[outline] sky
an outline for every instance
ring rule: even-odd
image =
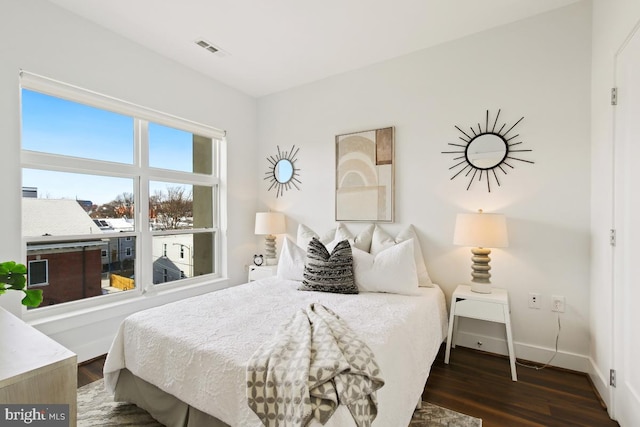
[[[134,160],[134,121],[131,117],[50,96],[22,88],[22,148],[27,150],[127,164],[132,164]],[[133,193],[133,179],[30,169],[23,169],[23,187],[38,187],[38,197],[89,200],[98,205],[106,203],[123,193]],[[192,172],[192,134],[150,122],[149,127],[149,164],[153,167]],[[158,182],[156,188],[150,188],[150,195],[156,190],[166,188],[166,184]]]

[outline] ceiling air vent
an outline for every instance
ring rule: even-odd
[[[199,40],[195,42],[196,44],[212,53],[215,53],[221,50],[210,43],[204,40]]]

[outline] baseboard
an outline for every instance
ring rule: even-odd
[[[471,348],[507,356],[508,352],[506,340],[484,335],[472,334],[467,332],[459,331],[456,337],[456,345]],[[579,372],[590,373],[591,369],[591,364],[588,356],[559,350],[549,365]],[[514,341],[514,347],[516,358],[522,360],[545,364],[554,356],[555,349],[536,346]]]
[[[612,391],[609,385],[609,380],[608,375],[604,375],[598,368],[592,358],[589,358],[590,369],[588,373],[592,384],[598,396],[602,402],[607,408],[610,418],[612,415],[612,397],[611,393]]]

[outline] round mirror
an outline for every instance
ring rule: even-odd
[[[298,184],[302,182],[298,179],[300,169],[295,167],[297,161],[296,157],[299,150],[293,145],[290,151],[281,151],[279,146],[277,147],[278,151],[276,156],[270,156],[266,159],[269,163],[269,168],[264,179],[270,181],[269,190],[276,189],[276,197],[284,194],[285,191],[294,187],[300,191]]]
[[[502,163],[505,159],[508,151],[506,141],[499,135],[491,133],[485,133],[477,136],[470,141],[466,148],[465,154],[468,162],[476,168],[484,170],[493,168]]]
[[[487,191],[491,192],[492,182],[500,186],[501,173],[506,176],[508,170],[514,169],[514,165],[520,163],[534,164],[534,162],[521,157],[521,153],[528,153],[533,150],[520,148],[522,141],[514,129],[525,118],[522,117],[510,126],[506,122],[502,123],[499,120],[501,110],[498,111],[494,119],[490,119],[489,111],[487,109],[484,124],[478,122],[476,126],[470,126],[468,131],[456,125],[455,128],[462,134],[458,138],[463,142],[447,143],[454,148],[449,151],[442,151],[443,154],[453,155],[453,165],[449,169],[453,174],[450,179],[452,180],[459,176],[464,177],[468,180],[467,190],[469,190],[474,182],[486,184]]]
[[[274,168],[274,174],[275,178],[279,183],[284,184],[289,182],[293,177],[293,165],[291,161],[287,159],[280,159],[276,164]]]

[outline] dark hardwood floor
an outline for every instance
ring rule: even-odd
[[[527,426],[589,426],[598,427],[619,426],[615,421],[610,420],[593,388],[587,375],[554,368],[536,370],[517,366],[518,382],[511,381],[509,362],[507,358],[460,347],[452,349],[450,364],[444,365],[444,345],[433,365],[423,396],[426,401],[482,419],[484,427]],[[101,378],[105,357],[100,357],[78,366],[78,388]]]
[[[461,347],[452,348],[449,366],[444,363],[444,345],[432,367],[423,396],[423,400],[482,419],[484,427],[525,426],[588,426],[599,427],[618,426],[618,423],[610,419],[586,374],[554,368],[538,370],[517,366],[518,382],[512,382],[510,374],[510,367],[508,358]]]
[[[106,357],[106,355],[84,362],[78,365],[78,379],[77,377],[78,388],[103,378],[103,368]]]

